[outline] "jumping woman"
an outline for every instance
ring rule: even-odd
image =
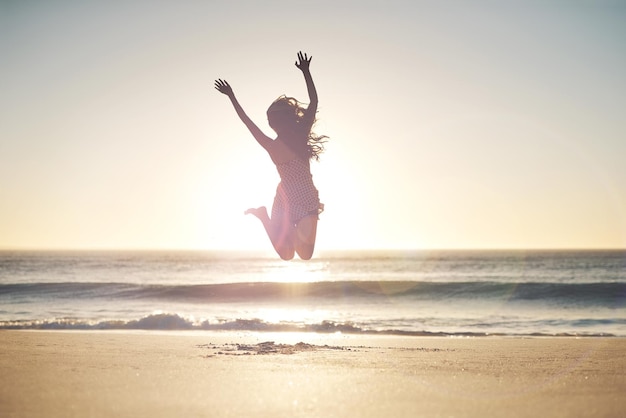
[[[249,209],[244,213],[254,215],[261,221],[275,250],[282,259],[291,260],[296,252],[301,259],[308,260],[313,256],[316,237],[318,216],[323,210],[310,170],[310,159],[318,160],[327,136],[317,136],[311,131],[316,119],[318,99],[310,71],[311,58],[299,51],[295,66],[302,71],[306,84],[310,102],[307,108],[293,97],[281,96],[271,104],[267,111],[268,124],[278,135],[275,139],[266,136],[247,115],[237,100],[230,85],[225,80],[219,79],[215,81],[215,89],[228,96],[237,114],[260,145],[266,150],[277,169],[281,180],[277,188],[270,216],[265,206]]]

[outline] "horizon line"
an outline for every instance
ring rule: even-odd
[[[385,252],[406,251],[431,252],[478,251],[584,251],[626,251],[626,247],[448,247],[446,248],[436,247],[354,247],[352,248],[321,248],[316,250],[316,253],[343,252]],[[252,253],[273,253],[269,250],[250,248],[193,248],[139,247],[28,247],[0,247],[0,252],[9,252],[13,251],[18,252],[209,252]]]

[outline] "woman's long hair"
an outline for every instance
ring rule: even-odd
[[[316,121],[315,114],[310,114],[307,109],[303,104],[294,98],[283,95],[273,102],[270,106],[267,111],[268,122],[274,131],[279,132],[286,133],[289,139],[286,143],[299,157],[307,161],[311,159],[319,160],[319,156],[324,150],[323,145],[328,137],[324,135],[317,135],[311,130]]]

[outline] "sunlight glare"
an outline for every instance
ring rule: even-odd
[[[270,263],[262,270],[261,277],[268,279],[260,281],[267,281],[289,283],[308,283],[324,281],[328,278],[328,262],[314,260],[305,262],[299,261],[285,262],[280,260]]]
[[[258,312],[258,319],[271,324],[289,323],[304,324],[318,324],[323,322],[327,318],[331,317],[329,312],[321,309],[300,309],[278,308],[261,308]]]

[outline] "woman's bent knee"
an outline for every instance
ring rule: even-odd
[[[300,245],[296,247],[296,251],[299,257],[303,260],[309,260],[312,258],[314,251],[314,246],[310,245]]]
[[[281,259],[288,261],[294,258],[295,252],[293,248],[276,248],[275,250]]]

